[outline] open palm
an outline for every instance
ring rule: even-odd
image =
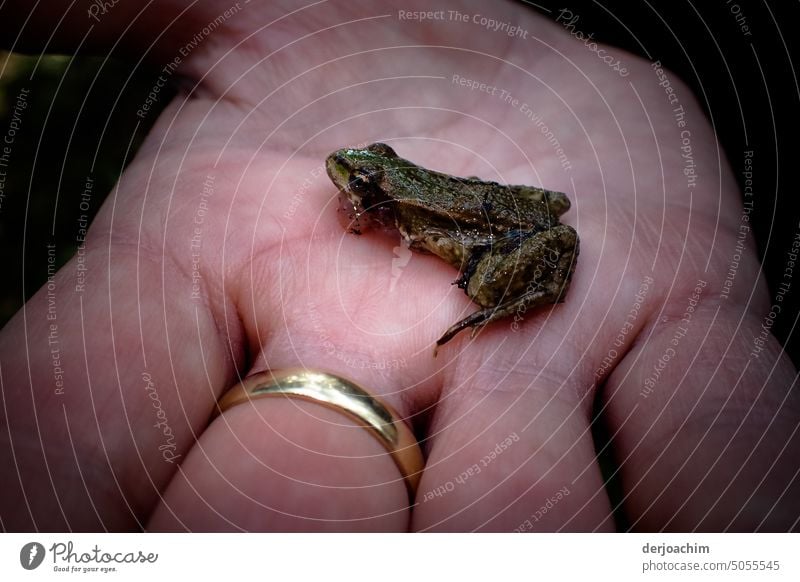
[[[86,259],[92,273],[84,291],[74,290],[75,261],[59,272],[59,334],[70,388],[54,394],[51,369],[4,355],[3,373],[13,379],[8,417],[17,461],[4,451],[3,463],[21,465],[20,492],[38,479],[42,490],[32,508],[3,506],[3,521],[25,527],[292,530],[613,530],[615,509],[636,529],[787,529],[798,517],[797,496],[783,495],[797,467],[774,462],[799,444],[791,437],[798,406],[782,401],[793,370],[779,356],[773,341],[755,362],[747,358],[768,301],[754,255],[745,253],[730,292],[723,292],[742,212],[737,190],[709,125],[687,87],[670,73],[611,48],[626,68],[621,74],[561,28],[519,5],[503,2],[490,17],[528,31],[524,38],[449,18],[419,23],[399,16],[404,6],[321,5],[299,10],[289,2],[245,7],[182,61],[180,72],[192,80],[166,110],[93,224]],[[473,339],[464,332],[433,357],[433,344],[447,327],[478,308],[452,282],[458,273],[435,257],[410,253],[393,233],[347,234],[337,213],[337,192],[324,173],[323,160],[334,148],[386,141],[403,157],[440,172],[566,191],[573,209],[561,219],[578,230],[582,251],[566,302],[489,325]],[[217,398],[240,378],[255,371],[292,367],[334,372],[384,396],[414,428],[428,460],[417,497],[410,508],[401,476],[376,441],[337,413],[306,402],[263,400],[239,406],[210,422]],[[44,289],[2,334],[3,354],[17,351],[22,332],[47,335]],[[612,508],[596,458],[593,422],[607,429],[622,489],[621,507]],[[31,362],[48,360],[46,341],[30,343]],[[19,452],[38,448],[40,430],[46,455]],[[463,3],[462,14],[476,14],[477,4]],[[664,77],[679,99],[671,103]]]

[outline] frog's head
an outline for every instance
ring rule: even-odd
[[[392,148],[385,144],[375,143],[363,149],[340,149],[329,155],[326,161],[326,169],[330,178],[339,190],[343,207],[353,217],[359,217],[365,212],[373,215],[372,218],[382,222],[381,214],[389,209],[384,203],[390,200],[380,185],[385,169],[399,158]]]
[[[367,185],[376,184],[380,179],[383,171],[392,160],[397,159],[397,155],[391,147],[382,143],[374,143],[363,149],[351,149],[347,148],[338,150],[329,155],[326,161],[327,173],[339,190],[346,193],[350,196],[357,195],[357,191]]]

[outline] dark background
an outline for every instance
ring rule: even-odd
[[[761,1],[736,0],[670,1],[562,1],[527,3],[555,20],[561,8],[567,8],[580,18],[575,27],[603,42],[618,46],[652,61],[659,60],[691,86],[706,112],[742,188],[744,151],[753,150],[754,209],[750,217],[754,235],[746,239],[746,247],[756,246],[770,289],[772,304],[783,274],[791,241],[800,230],[800,217],[797,186],[800,167],[792,149],[800,128],[800,93],[794,60],[798,55],[797,26],[800,21],[800,4],[795,0]],[[782,310],[771,331],[784,345],[796,367],[800,367],[800,341],[795,330],[800,312],[800,269],[796,266],[791,288],[782,304]],[[741,24],[748,26],[750,35],[745,35]]]
[[[701,101],[740,181],[744,150],[754,150],[754,233],[745,244],[757,245],[773,299],[787,259],[786,253],[800,220],[795,201],[798,169],[790,149],[798,133],[800,95],[792,58],[797,52],[798,1],[706,0],[702,2],[674,1],[525,2],[532,8],[554,19],[563,7],[580,17],[575,27],[600,41],[613,44],[670,68],[690,84]],[[89,216],[95,213],[150,127],[141,123],[135,112],[154,83],[158,73],[113,60],[51,56],[44,58],[0,54],[0,122],[0,134],[5,135],[17,96],[23,86],[31,91],[12,153],[0,215],[0,254],[3,266],[3,284],[0,293],[0,326],[47,280],[46,245],[55,242],[59,266],[75,252],[80,196],[88,175],[95,183]],[[794,330],[800,310],[800,274],[799,270],[772,330],[797,365],[800,361],[800,343]],[[159,112],[153,110],[146,118],[152,122]],[[162,93],[161,106],[168,101],[170,95]],[[741,25],[747,25],[750,35],[744,35]]]
[[[56,244],[56,268],[62,265],[77,251],[78,219],[81,213],[93,218],[106,196],[110,194],[126,163],[132,158],[157,115],[152,112],[140,126],[136,111],[144,101],[158,76],[158,72],[143,70],[134,71],[127,63],[99,58],[58,56],[32,57],[0,52],[0,142],[6,136],[20,93],[27,88],[26,108],[19,110],[21,119],[11,149],[6,178],[0,216],[0,259],[3,265],[2,286],[0,290],[0,327],[47,281],[47,244]],[[89,211],[82,212],[79,204],[88,176],[94,180]],[[169,95],[159,105],[166,105]]]
[[[652,61],[658,60],[688,83],[703,106],[742,188],[744,151],[753,150],[754,207],[750,217],[753,230],[745,245],[756,245],[774,304],[777,285],[781,282],[791,240],[800,229],[797,199],[797,164],[790,149],[798,133],[800,94],[793,59],[798,54],[795,25],[800,14],[798,1],[769,2],[714,0],[699,2],[677,0],[654,3],[647,1],[623,1],[537,2],[537,9],[555,19],[563,7],[580,17],[575,27],[601,41],[618,46]],[[613,438],[600,413],[599,398],[595,402],[595,420],[592,431],[599,462],[614,512],[618,532],[631,528],[622,512],[623,492],[610,445]],[[771,330],[783,344],[796,367],[800,367],[800,346],[795,329],[800,311],[800,271],[795,266],[795,278]],[[750,35],[743,35],[742,23],[748,27]]]

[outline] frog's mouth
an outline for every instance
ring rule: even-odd
[[[340,190],[348,188],[350,176],[349,169],[338,159],[336,154],[331,154],[326,161],[326,169],[330,178],[340,189]]]
[[[340,218],[343,214],[350,223],[344,225],[350,232],[361,233],[378,226],[383,228],[392,230],[396,228],[393,206],[380,189],[370,182],[357,181],[347,160],[340,157],[335,153],[329,156],[326,161],[326,168],[328,175],[339,190]]]
[[[353,232],[360,232],[361,230],[359,218],[363,210],[362,203],[362,197],[350,187],[351,179],[349,168],[339,160],[337,158],[336,154],[333,154],[326,159],[326,170],[331,180],[339,191],[340,221],[344,227]]]
[[[363,209],[363,196],[351,188],[351,174],[349,168],[344,164],[338,160],[335,154],[327,158],[326,169],[328,174],[334,184],[338,187],[343,210],[354,215],[358,215]]]
[[[348,186],[340,189],[340,205],[343,211],[347,212],[352,218],[358,218],[363,212],[363,200],[361,196],[355,192]]]

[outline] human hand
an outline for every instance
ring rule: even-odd
[[[748,356],[769,300],[753,253],[746,253],[727,298],[721,296],[742,215],[739,194],[701,110],[684,84],[666,72],[685,116],[677,116],[651,64],[609,48],[626,68],[624,75],[559,26],[512,2],[493,7],[491,17],[529,32],[524,39],[490,31],[471,21],[479,5],[465,2],[458,10],[471,20],[401,21],[398,11],[425,7],[327,4],[304,9],[281,2],[243,6],[182,60],[179,71],[198,84],[170,104],[93,224],[85,260],[92,272],[84,291],[75,291],[75,260],[57,275],[57,332],[66,387],[54,392],[46,288],[1,333],[0,344],[10,443],[1,450],[3,467],[19,469],[20,486],[2,502],[2,519],[14,529],[90,529],[403,530],[607,530],[615,528],[591,432],[592,421],[607,427],[624,494],[622,511],[635,529],[788,529],[798,517],[795,489],[797,401],[786,397],[793,371],[773,339],[757,359]],[[321,170],[324,157],[336,147],[385,140],[402,156],[438,171],[566,191],[574,207],[562,220],[578,229],[582,252],[566,303],[527,313],[517,330],[510,321],[491,324],[474,339],[463,333],[432,359],[432,345],[446,327],[477,308],[451,283],[457,273],[432,256],[395,257],[398,239],[375,233],[347,236],[336,217],[336,192]],[[264,400],[238,406],[208,424],[217,398],[241,377],[256,371],[299,366],[346,376],[390,402],[415,429],[428,459],[412,512],[398,470],[373,438],[330,410],[305,402]],[[230,7],[209,1],[194,22],[198,31]],[[453,75],[498,88],[494,93],[466,88]],[[686,132],[697,177],[686,176]],[[700,297],[687,323],[682,321],[695,291]]]

